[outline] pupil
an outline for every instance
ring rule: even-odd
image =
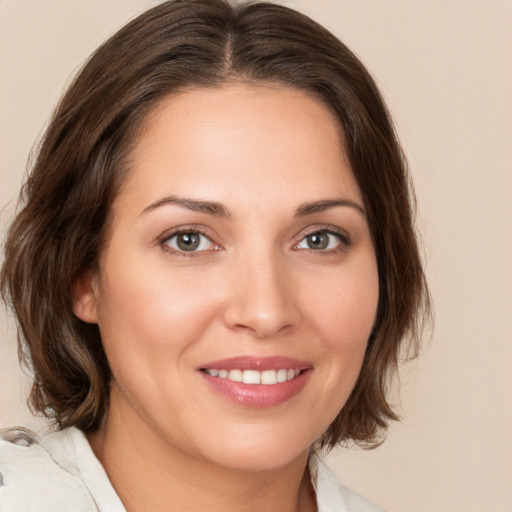
[[[324,234],[317,233],[313,234],[312,234],[307,237],[308,241],[308,246],[312,249],[318,250],[320,249],[324,249],[328,246],[329,240],[328,234]]]
[[[185,233],[180,235],[179,236],[177,241],[179,249],[186,251],[190,251],[194,250],[198,248],[200,241],[200,236],[196,233]]]

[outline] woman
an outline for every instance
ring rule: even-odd
[[[315,454],[315,448],[350,442],[372,447],[380,441],[388,422],[397,418],[386,398],[386,388],[406,338],[414,344],[428,297],[414,233],[408,174],[393,127],[373,80],[352,53],[331,34],[306,17],[282,6],[261,3],[233,6],[221,0],[170,1],[148,11],[119,31],[91,57],[63,98],[49,126],[22,195],[22,207],[8,234],[0,286],[18,318],[22,351],[34,372],[31,407],[53,420],[58,430],[41,439],[24,430],[7,430],[0,445],[1,510],[51,510],[188,510],[371,511],[380,509],[342,487]]]

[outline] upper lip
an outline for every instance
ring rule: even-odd
[[[302,361],[292,358],[284,356],[272,356],[262,357],[247,355],[245,356],[240,356],[209,362],[198,367],[199,370],[211,369],[226,370],[236,369],[245,370],[256,370],[261,371],[283,369],[304,370],[312,367],[311,365]]]

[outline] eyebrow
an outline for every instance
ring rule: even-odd
[[[177,205],[192,211],[204,213],[217,217],[230,218],[231,216],[230,210],[220,203],[209,201],[178,197],[173,195],[161,199],[151,204],[142,211],[141,215],[167,205]],[[360,212],[363,216],[367,216],[362,206],[355,202],[344,198],[335,198],[318,201],[314,201],[302,204],[295,211],[295,217],[302,217],[327,210],[336,207],[348,207],[353,208]]]
[[[321,212],[331,208],[338,207],[348,207],[353,208],[360,212],[363,216],[367,217],[364,208],[356,202],[343,198],[335,198],[333,199],[328,199],[319,201],[315,201],[303,204],[296,209],[295,214],[296,217],[301,217],[309,215],[315,213]]]
[[[221,203],[202,200],[198,200],[187,198],[183,198],[175,196],[168,196],[153,203],[144,209],[141,213],[142,214],[146,213],[166,205],[177,205],[183,207],[192,211],[204,213],[217,217],[221,217],[230,218],[230,211],[223,205]]]

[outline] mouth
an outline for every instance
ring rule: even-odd
[[[261,371],[255,370],[250,370],[232,369],[228,370],[224,369],[205,368],[200,370],[213,377],[221,379],[227,379],[234,382],[240,382],[251,385],[273,385],[293,380],[300,375],[303,370],[297,369],[287,369],[283,368],[279,369],[273,369]]]
[[[210,385],[210,389],[238,405],[260,408],[276,406],[287,402],[300,393],[306,384],[313,369],[311,365],[297,360],[285,357],[272,357],[260,358],[249,356],[239,357],[212,362],[198,368],[200,374]]]

